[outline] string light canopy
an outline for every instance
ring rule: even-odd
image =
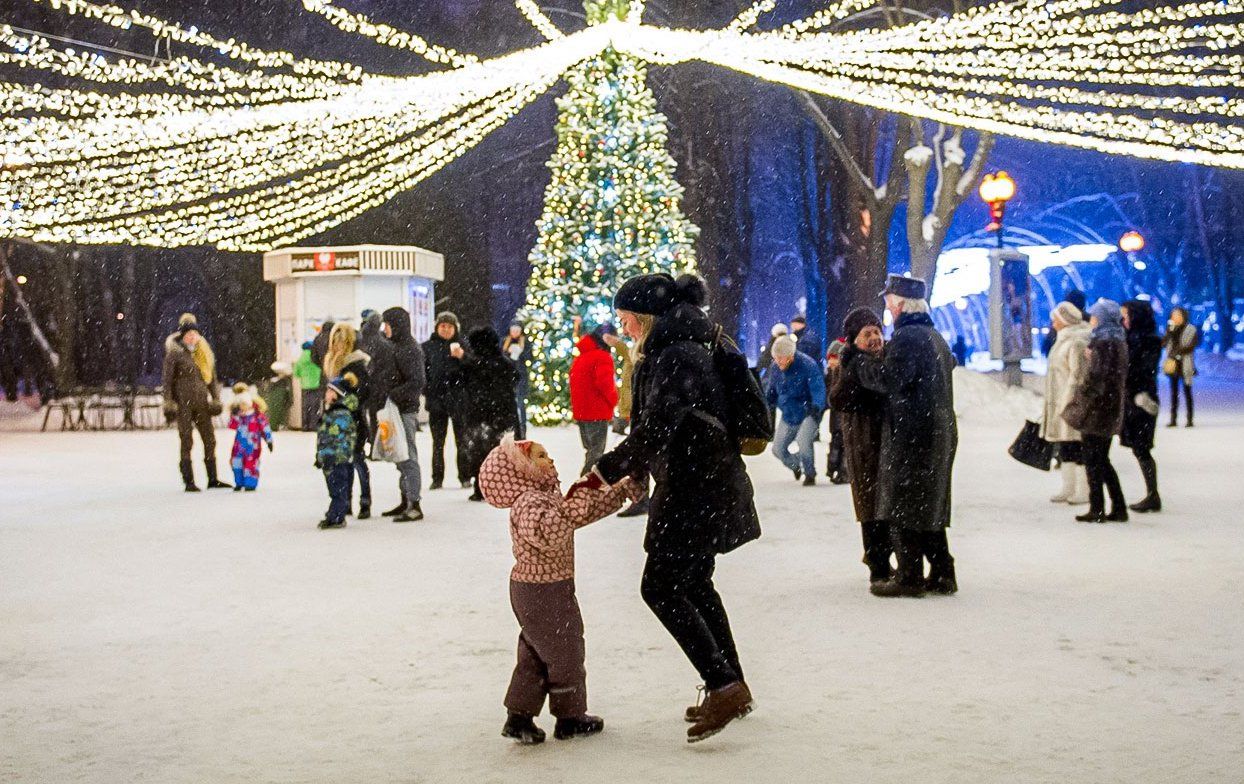
[[[51,242],[120,243],[169,247],[206,244],[229,250],[261,251],[329,229],[429,177],[480,142],[577,66],[611,50],[641,62],[675,64],[695,59],[845,101],[1020,138],[1155,159],[1244,169],[1244,56],[1244,0],[1175,3],[1124,14],[1113,0],[1017,0],[974,7],[959,13],[886,28],[838,29],[842,21],[873,6],[876,0],[832,0],[814,15],[766,32],[754,29],[775,4],[755,1],[722,30],[677,30],[642,24],[643,0],[620,2],[625,11],[578,32],[564,33],[530,0],[514,3],[547,42],[490,60],[457,51],[321,0],[300,0],[302,6],[343,31],[410,52],[436,69],[429,74],[401,77],[371,73],[354,64],[271,51],[116,5],[76,0],[27,0],[42,7],[106,27],[141,32],[180,51],[166,59],[129,56],[0,23],[0,234]]]

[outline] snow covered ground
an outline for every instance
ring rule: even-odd
[[[601,738],[521,749],[498,737],[516,633],[505,592],[510,559],[505,512],[470,503],[457,488],[426,495],[426,523],[352,522],[342,531],[315,530],[326,503],[307,433],[280,433],[256,494],[179,492],[174,432],[0,434],[0,782],[779,782],[1238,782],[1244,767],[1244,616],[1238,583],[1244,568],[1241,387],[1205,385],[1196,429],[1160,430],[1157,450],[1167,511],[1111,527],[1075,524],[1075,509],[1046,501],[1056,481],[1005,456],[1022,405],[963,387],[962,445],[956,473],[957,517],[951,536],[962,591],[953,597],[885,601],[870,597],[846,487],[800,488],[768,454],[750,460],[766,535],[719,562],[718,583],[731,614],[758,710],[705,744],[686,745],[681,710],[694,698],[695,674],[638,597],[643,522],[609,518],[579,534],[579,593],[587,627],[590,704],[608,723]],[[567,475],[581,459],[574,430],[540,431]],[[1130,452],[1113,451],[1130,499],[1138,498],[1142,484]],[[376,465],[378,508],[396,501],[396,472]]]

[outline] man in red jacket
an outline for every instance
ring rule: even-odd
[[[614,358],[602,336],[615,332],[611,324],[605,324],[579,339],[577,346],[579,352],[572,363],[570,371],[570,393],[572,414],[578,426],[585,451],[585,462],[580,475],[586,475],[605,451],[609,426],[613,418],[618,396]]]

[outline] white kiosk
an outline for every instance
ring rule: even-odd
[[[299,247],[275,249],[264,254],[264,279],[275,286],[276,359],[293,364],[301,352],[301,345],[315,336],[320,326],[327,320],[342,321],[358,326],[361,312],[367,308],[382,312],[389,307],[402,306],[410,312],[414,337],[421,342],[430,337],[435,321],[435,283],[444,279],[444,257],[439,253],[412,246],[355,245],[332,247]],[[300,406],[294,405],[290,414],[296,415]]]

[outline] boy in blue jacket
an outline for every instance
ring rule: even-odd
[[[342,377],[332,379],[324,395],[324,410],[317,433],[316,466],[323,470],[330,498],[328,511],[318,527],[322,529],[344,527],[350,503],[357,429],[355,414],[360,406],[357,394],[358,378],[352,373],[347,373]]]

